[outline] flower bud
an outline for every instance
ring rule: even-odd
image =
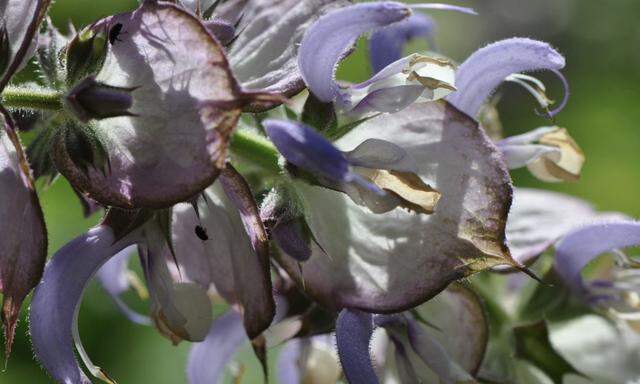
[[[66,98],[68,105],[78,119],[84,122],[94,119],[102,119],[119,116],[129,116],[133,114],[129,110],[134,102],[131,93],[135,88],[127,88],[113,87],[96,81],[94,76],[89,76],[70,91]]]
[[[108,49],[108,41],[106,31],[96,31],[90,28],[86,28],[75,36],[73,40],[68,44],[66,55],[67,71],[66,80],[69,85],[74,84],[88,75],[92,75],[98,73],[104,62]]]

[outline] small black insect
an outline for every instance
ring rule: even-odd
[[[198,224],[195,228],[195,233],[202,241],[206,241],[210,239],[209,238],[207,232],[205,228],[199,225]]]
[[[122,33],[123,24],[121,23],[116,23],[116,24],[112,26],[109,32],[109,41],[112,45],[117,41],[123,41],[119,39],[119,37]]]

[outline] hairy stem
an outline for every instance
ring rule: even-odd
[[[16,108],[38,110],[47,110],[58,111],[63,108],[63,94],[60,92],[52,90],[26,87],[19,87],[9,86],[4,90],[0,96],[0,101],[6,108]]]

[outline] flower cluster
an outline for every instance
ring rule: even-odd
[[[638,379],[638,366],[599,371],[568,335],[576,325],[554,322],[552,314],[567,302],[618,340],[634,338],[640,319],[639,263],[623,249],[640,244],[640,224],[619,213],[599,213],[582,201],[550,192],[513,188],[508,169],[527,167],[534,176],[546,182],[578,181],[585,156],[566,128],[555,126],[555,119],[567,103],[570,89],[562,72],[566,59],[546,42],[516,37],[486,45],[459,64],[436,49],[433,12],[452,11],[473,18],[473,9],[443,4],[407,4],[391,1],[351,2],[347,0],[145,0],[132,12],[110,16],[63,36],[47,18],[49,0],[6,0],[0,22],[0,214],[0,286],[7,357],[10,352],[22,302],[35,287],[29,314],[29,331],[36,359],[57,383],[91,383],[87,373],[110,384],[115,381],[89,358],[78,335],[78,309],[86,286],[95,276],[127,319],[144,326],[153,326],[172,343],[194,342],[186,367],[189,384],[220,382],[239,347],[249,343],[267,373],[266,353],[282,344],[276,371],[281,383],[402,383],[555,382],[572,373],[609,381]],[[46,266],[47,232],[34,184],[52,184],[62,176],[69,181],[88,214],[104,210],[102,222],[59,249]],[[493,93],[504,81],[517,84],[530,93],[552,125],[502,139]],[[372,76],[357,84],[336,80],[336,70],[362,36],[368,37]],[[23,148],[14,111],[39,110],[30,143]],[[547,70],[559,79],[565,93],[559,104],[547,97],[545,84],[528,73]],[[15,74],[32,58],[41,74],[38,85],[12,83]],[[136,312],[121,296],[132,288],[150,302],[148,315]],[[588,276],[581,273],[591,260],[608,252],[615,261]],[[425,38],[431,51],[404,55],[407,42]],[[524,298],[518,310],[503,307],[495,296]],[[139,257],[144,283],[128,266],[134,254]],[[211,302],[226,302],[227,312],[214,318]],[[618,355],[640,354],[638,340]],[[510,273],[505,291],[494,283]],[[527,284],[534,284],[534,294],[521,294]],[[544,282],[522,281],[524,273]],[[615,327],[595,315],[615,320]],[[544,252],[554,246],[555,259]]]

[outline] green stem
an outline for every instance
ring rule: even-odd
[[[279,153],[272,143],[260,135],[244,130],[237,130],[232,137],[230,148],[234,155],[253,164],[258,165],[267,170],[276,173],[280,173],[280,166],[278,165]]]
[[[62,93],[54,90],[22,87],[7,86],[0,96],[0,101],[5,107],[12,108],[16,108],[40,110],[46,110],[59,111],[63,108]]]

